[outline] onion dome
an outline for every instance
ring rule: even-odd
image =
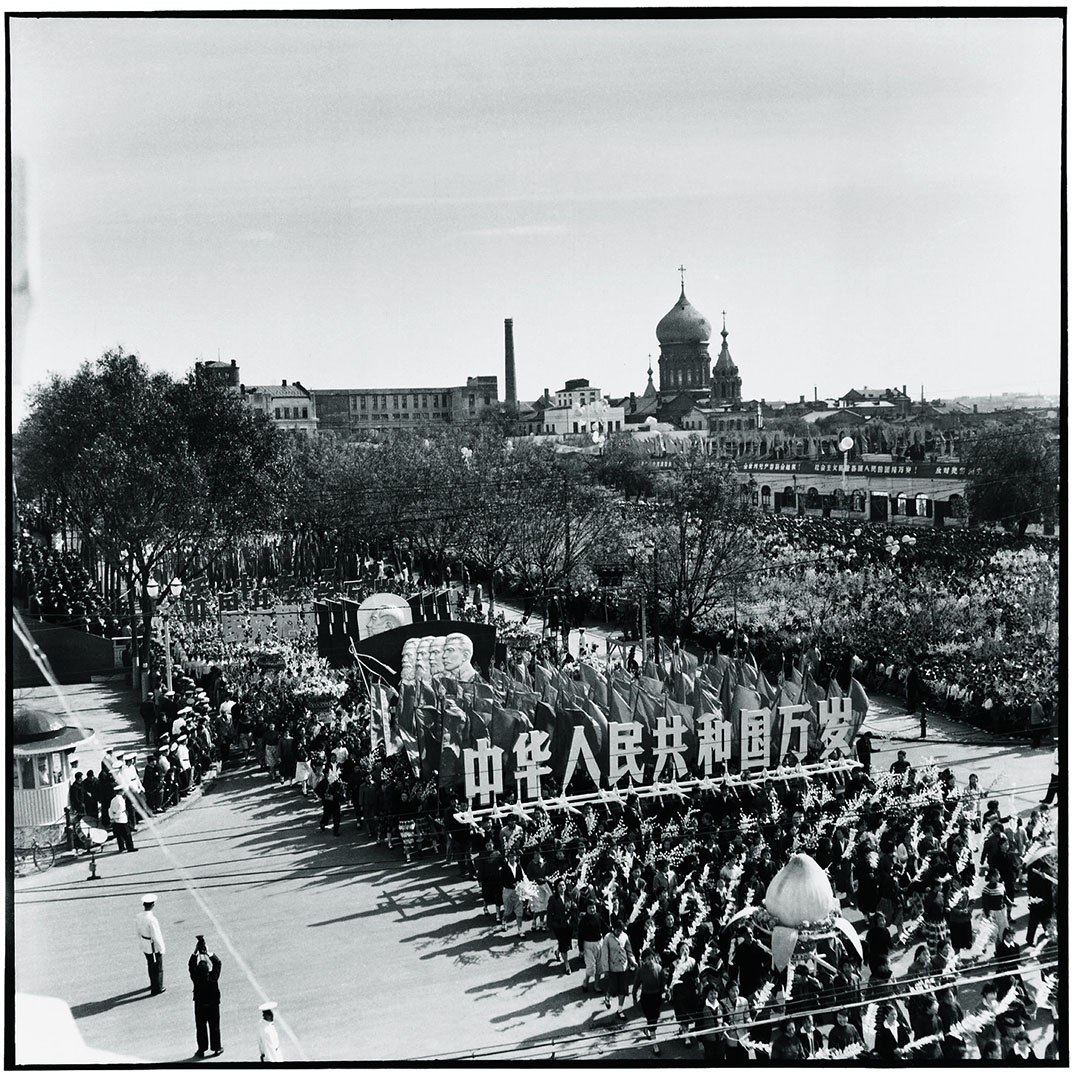
[[[737,373],[737,369],[734,364],[732,357],[728,348],[727,339],[726,322],[721,334],[722,342],[721,349],[716,364],[713,369],[713,375],[718,377],[724,374]]]
[[[656,337],[661,345],[696,343],[707,343],[711,336],[711,324],[687,299],[684,288],[676,305],[661,319],[656,328]]]
[[[765,908],[782,926],[797,927],[806,922],[822,922],[837,908],[831,885],[826,874],[811,856],[801,853],[794,856],[783,869],[779,871],[768,886],[764,901]]]
[[[93,730],[68,726],[60,716],[42,709],[24,709],[13,714],[13,749],[20,755],[41,753],[71,747],[92,736]]]

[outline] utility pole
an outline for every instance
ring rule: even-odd
[[[658,549],[654,547],[652,553],[653,591],[654,625],[654,661],[659,665],[661,659],[660,650],[660,625],[659,620],[660,616],[658,578]]]

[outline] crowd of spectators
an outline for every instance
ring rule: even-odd
[[[123,636],[131,630],[112,614],[79,554],[73,551],[60,551],[36,542],[26,536],[20,536],[15,542],[13,556],[13,584],[16,601],[25,604],[29,614],[50,623],[87,631],[100,636],[115,637]]]

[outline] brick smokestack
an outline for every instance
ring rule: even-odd
[[[505,318],[504,323],[505,345],[505,401],[509,404],[517,405],[516,374],[513,335],[513,322],[512,318]]]

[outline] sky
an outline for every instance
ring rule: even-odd
[[[237,360],[244,384],[300,380],[307,388],[461,385],[469,375],[496,374],[503,393],[504,318],[513,318],[519,400],[583,376],[612,396],[642,390],[659,353],[654,327],[679,298],[681,265],[688,299],[712,322],[714,359],[724,315],[745,398],[837,397],[852,387],[906,386],[912,396],[1059,391],[1061,365],[1061,21],[1039,18],[456,20],[134,18],[13,18],[10,24],[11,151],[26,167],[30,305],[10,370],[14,423],[24,414],[26,389],[120,344],[153,368],[182,376],[199,359]]]

